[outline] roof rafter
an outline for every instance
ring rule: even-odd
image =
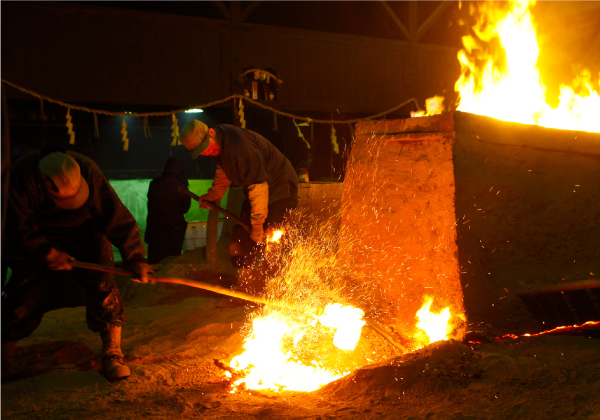
[[[230,20],[230,12],[226,5],[220,0],[213,0],[213,2],[224,16],[227,20]]]
[[[243,11],[241,16],[241,20],[242,22],[246,20],[254,11],[259,6],[264,2],[262,1],[252,1]]]
[[[406,37],[410,40],[411,38],[410,34],[408,30],[388,4],[388,2],[384,0],[380,0],[380,2],[384,8],[397,25],[401,30]]]
[[[449,1],[443,1],[431,14],[423,24],[421,24],[417,31],[416,38],[417,41],[423,37],[427,32],[439,19],[452,3]]]

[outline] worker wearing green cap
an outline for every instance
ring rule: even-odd
[[[135,281],[148,282],[148,274],[153,273],[144,256],[146,252],[135,220],[116,194],[96,164],[90,159],[80,154],[57,149],[32,152],[15,162],[11,174],[6,224],[7,249],[3,253],[3,263],[8,263],[12,270],[12,276],[2,292],[2,375],[3,379],[13,374],[12,357],[17,341],[30,335],[39,325],[45,312],[61,308],[85,304],[87,325],[93,331],[99,333],[103,344],[102,372],[109,379],[121,379],[130,375],[130,369],[124,365],[121,349],[121,326],[124,322],[124,306],[113,274],[73,268],[70,262],[76,260],[113,266],[113,244],[119,249],[126,269],[132,273]],[[83,303],[80,297],[81,291],[85,298]]]
[[[264,243],[265,229],[283,222],[288,210],[296,208],[298,201],[298,178],[296,172],[288,159],[271,143],[261,135],[250,130],[227,124],[217,125],[211,128],[199,120],[193,120],[184,126],[181,132],[182,143],[190,152],[192,157],[209,156],[218,165],[213,184],[207,193],[201,196],[200,208],[210,208],[202,201],[213,201],[221,199],[232,182],[243,188],[245,198],[240,217],[252,226],[249,241],[243,240],[241,230],[237,230],[231,237],[239,238],[229,245],[233,264],[239,267],[248,267],[252,265],[255,253],[250,248],[257,243]]]

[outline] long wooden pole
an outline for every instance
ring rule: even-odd
[[[210,209],[207,221],[205,255],[205,259],[209,266],[213,267],[217,264],[218,252],[217,253],[218,235],[219,211],[215,209]],[[220,199],[215,203],[220,205]]]
[[[149,279],[160,282],[180,284],[210,291],[216,293],[257,303],[266,304],[281,307],[288,306],[275,301],[271,301],[242,292],[234,291],[230,289],[201,282],[196,280],[188,279],[165,277],[160,277],[152,275],[148,275]],[[100,271],[131,277],[134,275],[126,270],[104,265],[75,261],[69,263],[74,267],[93,270]]]
[[[232,213],[216,204],[210,201],[204,201],[208,206],[215,210],[217,210],[223,214],[227,217],[231,219],[241,226],[249,233],[251,232],[250,227],[243,221],[238,217]],[[200,197],[196,194],[180,186],[177,191],[192,198],[197,201],[200,201]]]
[[[268,300],[245,293],[236,291],[190,279],[172,278],[168,278],[148,275],[149,279],[160,282],[180,284],[210,291],[220,294],[253,302],[268,305],[289,309],[291,305],[272,300]],[[102,271],[125,276],[132,277],[132,273],[122,269],[98,264],[73,261],[69,263],[74,267]],[[373,320],[366,320],[366,324],[403,353],[407,352],[406,348],[396,342],[380,327]],[[304,309],[297,307],[293,309],[301,311],[305,311]]]

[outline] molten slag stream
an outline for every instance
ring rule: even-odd
[[[513,334],[506,334],[502,337],[498,337],[494,340],[501,340],[507,338],[517,339],[520,337],[532,337],[544,335],[549,334],[555,334],[563,332],[565,333],[571,331],[582,329],[592,329],[593,327],[600,328],[600,321],[589,321],[580,325],[564,326],[560,326],[553,329],[531,334],[527,333],[520,336]]]

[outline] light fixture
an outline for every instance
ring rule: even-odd
[[[184,112],[186,113],[202,113],[203,111],[203,109],[193,108],[191,109],[189,109]]]

